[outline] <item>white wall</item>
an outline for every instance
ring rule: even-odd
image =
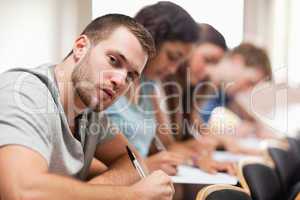
[[[295,83],[299,85],[300,81],[300,66],[299,68],[300,63],[299,59],[300,51],[300,21],[299,23],[300,15],[300,11],[299,13],[300,7],[300,1],[298,0],[291,0],[290,5],[290,13],[288,27],[288,46],[286,50],[288,55],[287,58],[287,64],[289,68],[288,72],[289,74],[290,83]]]
[[[272,16],[272,1],[274,0],[245,0],[244,23],[244,40],[247,41],[253,42],[258,45],[264,47],[268,49],[271,48],[272,32],[272,21],[273,23]]]
[[[66,53],[72,48],[72,42],[82,29],[91,19],[91,0],[1,0],[0,5],[0,72],[15,67],[29,67],[36,66],[43,63],[50,62],[57,62],[64,57]]]
[[[202,23],[208,23],[214,26],[224,35],[230,48],[238,45],[242,41],[243,37],[243,24],[244,0],[233,0],[229,1],[215,0],[170,0],[173,2],[181,6],[188,11],[197,22]],[[111,0],[107,1],[104,5],[102,0],[93,0],[92,3],[93,18],[109,13],[120,13],[128,15],[133,17],[142,7],[152,4],[157,2],[157,0],[131,0],[127,1]]]
[[[54,63],[58,62],[70,51],[73,41],[86,25],[92,18],[92,12],[94,17],[113,12],[124,13],[132,16],[143,6],[156,2],[156,0],[139,0],[121,1],[113,0],[107,1],[104,5],[102,0],[0,0],[0,72],[15,67],[31,67],[50,62]],[[228,42],[229,46],[235,46],[242,40],[243,14],[243,0],[236,0],[229,7],[227,1],[212,0],[208,1],[204,0],[199,0],[196,5],[194,0],[177,0],[173,1],[185,8],[198,22],[209,23],[213,25],[224,34]]]
[[[300,0],[245,0],[245,40],[253,42],[267,49],[269,53],[271,60],[275,77],[278,82],[288,81],[290,85],[299,84],[300,80],[299,76],[300,72],[299,63],[300,41],[299,37],[300,31],[300,22],[299,24],[300,15],[299,11],[300,7]]]

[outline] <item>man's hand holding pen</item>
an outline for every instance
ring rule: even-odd
[[[144,170],[134,154],[128,146],[126,148],[129,157],[134,167],[137,171],[142,179],[137,183],[132,186],[131,189],[133,196],[140,200],[171,200],[175,192],[175,191],[171,178],[164,172],[160,170],[154,172],[148,176]]]

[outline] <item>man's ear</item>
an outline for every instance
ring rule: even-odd
[[[86,35],[80,35],[75,41],[73,48],[73,57],[74,55],[75,62],[79,62],[83,59],[90,49],[91,45],[90,41]]]

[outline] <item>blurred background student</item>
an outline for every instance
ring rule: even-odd
[[[146,7],[139,12],[135,18],[141,23],[153,34],[158,53],[156,57],[149,61],[145,69],[142,80],[134,85],[135,89],[132,88],[133,94],[129,91],[127,96],[115,103],[110,109],[108,113],[111,119],[136,147],[144,157],[151,155],[145,160],[151,172],[156,169],[162,169],[170,175],[175,175],[177,171],[176,167],[189,161],[190,163],[210,172],[215,172],[219,170],[233,172],[233,168],[231,165],[214,163],[204,158],[197,149],[190,145],[182,142],[177,142],[174,138],[170,126],[169,116],[165,111],[165,105],[161,104],[164,100],[163,91],[161,87],[161,81],[167,76],[176,72],[178,67],[188,56],[192,49],[194,43],[198,41],[199,33],[199,28],[192,18],[181,7],[169,2],[165,2]],[[160,139],[166,151],[161,149],[155,145],[157,141],[155,137]],[[176,18],[172,13],[176,13]]]
[[[200,110],[200,114],[204,122],[209,123],[213,110],[218,107],[223,107],[229,110],[241,120],[234,131],[234,137],[248,137],[273,138],[274,136],[271,132],[267,131],[256,121],[254,117],[243,108],[236,100],[236,96],[241,93],[254,88],[259,83],[273,81],[270,60],[265,50],[250,43],[242,43],[227,53],[227,54],[217,66],[208,68],[207,73],[214,84],[218,86],[217,92],[213,94],[214,97],[206,101]],[[227,137],[219,136],[218,137],[226,149],[238,153],[257,153],[257,151],[248,150],[237,145],[233,145],[234,143],[232,135]]]
[[[172,123],[177,125],[173,130],[176,134],[177,138],[184,144],[207,156],[200,157],[197,162],[205,161],[223,169],[227,164],[213,161],[211,154],[216,149],[224,149],[234,153],[253,154],[260,154],[262,151],[245,147],[239,144],[235,137],[257,136],[262,137],[273,137],[271,133],[264,130],[260,124],[235,101],[235,95],[244,91],[250,90],[257,84],[262,81],[272,81],[271,65],[267,53],[262,49],[252,44],[244,43],[226,53],[226,57],[223,57],[227,48],[224,37],[215,29],[211,26],[206,24],[200,24],[200,36],[196,47],[189,59],[180,66],[176,74],[168,77],[165,81],[167,83],[175,80],[180,85],[169,84],[165,88],[167,95],[172,97],[168,99],[168,104]],[[223,107],[231,110],[230,115],[242,121],[236,124],[233,131],[222,133],[213,130],[213,123],[208,123],[213,110],[219,107]],[[204,165],[206,171],[212,172],[215,169],[208,165]],[[215,123],[226,123],[219,120]],[[222,118],[231,118],[227,115]],[[225,115],[225,112],[219,114]],[[193,139],[198,137],[198,140]]]
[[[209,78],[209,82],[205,82],[208,84],[197,83],[202,87],[199,88],[208,88],[204,94],[199,96],[202,98],[201,104],[197,103],[200,101],[196,99],[197,113],[192,116],[200,117],[200,125],[197,125],[197,121],[192,122],[194,127],[201,127],[200,133],[207,133],[215,142],[217,147],[220,147],[235,153],[258,154],[261,152],[254,149],[249,149],[238,145],[236,138],[249,136],[256,137],[274,137],[271,132],[265,131],[255,119],[235,100],[236,95],[242,92],[253,89],[258,83],[266,81],[272,81],[271,65],[267,54],[265,50],[249,43],[243,43],[227,52],[223,59],[217,64],[208,66],[203,73]],[[224,129],[230,129],[230,134],[224,130],[220,134],[211,129],[215,126],[221,127],[220,123],[225,123],[225,118],[232,118],[232,117],[237,119],[233,129],[230,128],[231,124],[226,124]],[[212,114],[216,108],[220,108],[221,106],[225,112],[219,112],[217,116],[223,115],[224,122],[211,119]],[[195,102],[192,102],[194,107],[195,106]]]
[[[198,108],[208,99],[205,95],[209,95],[209,92],[211,84],[210,78],[206,72],[208,67],[214,67],[223,57],[228,48],[224,36],[212,26],[208,24],[198,24],[199,36],[196,46],[189,58],[184,62],[180,66],[176,73],[167,77],[164,79],[166,96],[171,96],[167,100],[169,116],[172,124],[177,125],[171,130],[175,132],[175,136],[181,143],[197,152],[203,156],[197,158],[196,161],[201,168],[207,172],[226,171],[226,170],[233,174],[233,167],[228,163],[214,161],[211,156],[212,151],[216,149],[218,145],[218,141],[214,138],[205,136],[203,132],[207,132],[208,128],[200,117]],[[176,84],[168,84],[170,83],[178,83]],[[200,138],[200,134],[204,136]]]
[[[232,50],[228,50],[224,37],[213,26],[206,24],[199,24],[199,38],[196,47],[191,55],[179,68],[175,75],[171,75],[165,79],[165,84],[168,86],[164,88],[168,97],[168,106],[171,120],[173,124],[177,124],[173,130],[178,141],[192,148],[202,156],[198,157],[197,162],[204,162],[210,164],[202,165],[202,169],[209,172],[224,171],[230,165],[234,175],[234,170],[233,163],[215,161],[212,156],[214,151],[220,148],[234,153],[251,154],[260,154],[261,152],[256,149],[248,148],[241,145],[235,136],[244,137],[257,131],[259,126],[251,115],[248,114],[235,100],[235,95],[246,90],[250,90],[257,84],[262,81],[272,81],[272,76],[270,62],[266,53],[263,49],[259,48],[252,44],[244,43],[240,45]],[[235,134],[215,132],[209,119],[214,109],[222,106],[232,111],[231,115],[236,115],[235,117],[242,121],[235,130]],[[196,186],[185,187],[185,198],[193,198],[200,187]],[[167,83],[175,81],[179,84],[177,85]],[[224,118],[230,117],[224,112],[222,114],[226,115]]]
[[[150,171],[157,169],[161,169],[170,175],[175,175],[177,172],[176,166],[184,163],[188,158],[183,154],[171,150],[158,152],[156,149],[155,152],[157,153],[149,155],[150,148],[156,134],[159,129],[160,119],[157,118],[158,111],[153,102],[155,97],[156,83],[159,79],[175,72],[179,64],[188,56],[192,49],[193,43],[197,41],[198,35],[198,30],[197,25],[190,15],[182,7],[170,2],[161,2],[147,6],[138,12],[135,19],[146,27],[153,36],[157,50],[157,55],[147,63],[140,81],[135,83],[128,92],[127,95],[118,100],[115,104],[110,107],[107,113],[111,120],[126,136],[129,140],[137,149],[145,159],[147,165]],[[190,155],[192,152],[187,149],[182,150]]]

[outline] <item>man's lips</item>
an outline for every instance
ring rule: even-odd
[[[112,100],[115,95],[115,91],[114,93],[113,90],[106,88],[101,89],[103,90]]]

